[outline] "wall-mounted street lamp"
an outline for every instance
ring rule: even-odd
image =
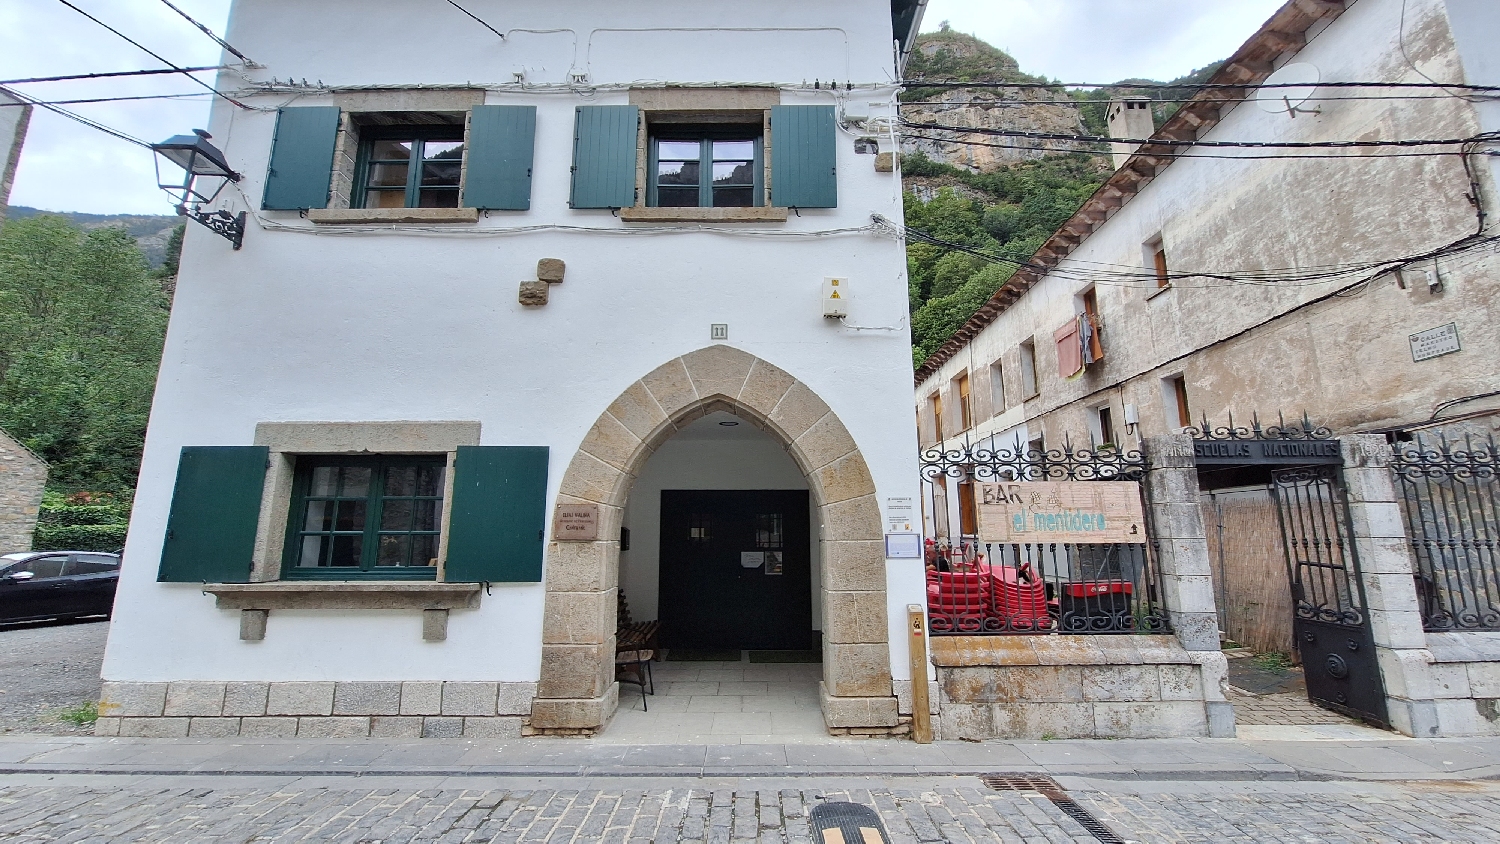
[[[227,183],[240,181],[241,175],[229,167],[222,152],[209,142],[211,136],[206,131],[195,129],[193,135],[178,135],[151,146],[158,157],[156,161],[158,185],[177,202],[176,210],[179,215],[191,218],[230,241],[236,251],[241,248],[245,230],[246,212],[232,215],[224,211],[204,212],[201,206],[214,200]],[[180,184],[163,184],[160,167],[162,158],[185,170],[185,180]],[[198,179],[217,180],[217,187],[209,194],[203,193]]]

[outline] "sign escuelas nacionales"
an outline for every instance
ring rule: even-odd
[[[1100,543],[1141,543],[1147,540],[1139,482],[1104,481],[1058,482],[1046,481],[991,484],[980,484],[978,509],[980,539],[985,542],[1008,543],[1055,542]]]
[[[1195,462],[1199,465],[1275,464],[1288,465],[1337,464],[1342,462],[1340,442],[1336,440],[1194,440]]]

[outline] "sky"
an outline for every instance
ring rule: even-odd
[[[1230,54],[1281,5],[1282,0],[930,0],[923,27],[933,31],[945,19],[953,29],[974,34],[1016,56],[1023,71],[1068,82],[1109,82],[1133,76],[1169,80]],[[11,195],[11,203],[48,210],[99,213],[171,214],[173,205],[157,187],[150,151],[38,108],[34,113]],[[166,66],[57,0],[0,0],[0,80]],[[219,46],[158,0],[68,0],[181,67],[216,65],[221,59]],[[149,143],[207,124],[208,95],[183,98],[68,105],[64,107]],[[21,93],[47,100],[188,93],[203,90],[179,75],[13,85]],[[171,0],[174,4],[217,33],[223,34],[230,0]]]

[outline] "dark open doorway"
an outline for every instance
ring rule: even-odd
[[[662,647],[749,650],[803,650],[813,648],[808,491],[802,490],[662,490],[659,582]]]

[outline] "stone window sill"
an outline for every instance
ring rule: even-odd
[[[620,209],[620,218],[627,222],[785,222],[788,218],[788,209],[775,207],[697,208],[667,207],[631,207]]]
[[[402,208],[398,209],[311,209],[306,212],[307,218],[315,224],[371,224],[416,223],[422,224],[439,223],[476,223],[479,218],[479,210],[472,208]]]
[[[1173,289],[1173,287],[1170,283],[1166,285],[1160,286],[1148,293],[1146,297],[1148,301],[1154,298]]]
[[[415,581],[279,581],[261,583],[207,584],[203,591],[216,595],[218,609],[277,609],[470,609],[479,607],[482,584]]]
[[[473,609],[479,606],[482,583],[446,583],[415,581],[279,581],[275,582],[232,584],[205,584],[203,592],[215,595],[217,608],[241,611],[240,640],[259,641],[264,639],[270,611],[290,609],[377,609],[420,610],[422,614],[422,632],[425,642],[445,641],[449,611],[453,609]]]

